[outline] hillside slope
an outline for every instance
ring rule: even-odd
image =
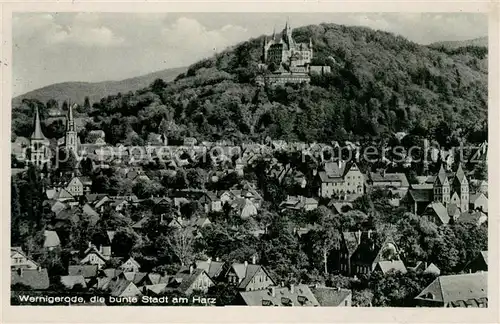
[[[462,41],[446,41],[436,42],[429,45],[429,47],[431,47],[435,48],[443,46],[450,49],[455,49],[461,47],[471,46],[488,47],[488,37],[481,37],[479,38]]]
[[[185,72],[186,68],[182,67],[178,68],[167,69],[136,77],[117,81],[109,81],[90,83],[92,82],[67,82],[54,84],[34,90],[22,95],[18,96],[13,99],[13,106],[19,105],[23,99],[31,99],[38,100],[45,103],[50,99],[54,99],[61,103],[65,100],[69,99],[73,102],[83,104],[85,96],[88,96],[91,102],[99,101],[101,98],[121,92],[125,93],[129,91],[134,91],[146,87],[156,79],[159,78],[169,81],[173,80],[178,74]]]
[[[487,48],[467,48],[454,52],[437,50],[411,42],[400,36],[361,27],[349,27],[332,24],[323,24],[297,28],[292,32],[296,42],[307,42],[312,39],[314,50],[313,64],[329,64],[333,73],[311,79],[311,85],[291,85],[269,88],[255,86],[254,80],[258,73],[263,37],[241,43],[213,57],[196,63],[172,82],[157,82],[133,94],[123,92],[120,96],[110,96],[95,104],[91,113],[95,120],[87,127],[104,129],[109,143],[141,144],[147,141],[151,133],[164,132],[174,140],[186,135],[208,140],[224,139],[260,141],[268,136],[274,139],[327,142],[349,138],[386,138],[396,131],[413,131],[424,136],[430,132],[442,134],[445,142],[457,131],[461,137],[479,128],[484,128],[487,115]]]

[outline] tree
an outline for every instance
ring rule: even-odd
[[[91,112],[91,106],[90,101],[88,96],[85,96],[83,108],[83,112],[88,114],[89,113]]]
[[[315,230],[313,235],[314,243],[317,249],[320,250],[323,257],[324,270],[324,274],[327,275],[328,273],[328,257],[331,250],[338,247],[340,242],[340,238],[339,225],[337,220],[333,218],[326,219],[320,220],[319,229]]]
[[[115,255],[122,256],[128,256],[130,253],[133,247],[137,242],[139,238],[130,228],[126,227],[122,227],[117,229],[114,237],[112,243],[112,250]]]
[[[200,168],[195,168],[197,169],[189,169],[186,174],[186,178],[188,183],[191,188],[202,189],[204,188],[206,180],[207,180],[207,175],[206,171]]]
[[[194,237],[191,228],[181,228],[173,233],[173,235],[167,238],[168,245],[172,251],[177,257],[183,266],[188,264],[193,261],[193,251]]]

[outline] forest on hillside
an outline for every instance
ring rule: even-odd
[[[487,140],[487,47],[470,46],[453,49],[422,46],[390,33],[359,27],[349,27],[332,24],[322,24],[297,28],[292,32],[296,42],[307,42],[311,37],[314,48],[313,64],[331,65],[331,73],[313,76],[310,85],[289,85],[273,87],[259,87],[253,82],[259,72],[258,65],[261,59],[263,37],[251,39],[212,57],[195,63],[173,81],[168,83],[160,79],[141,90],[109,96],[79,110],[79,117],[92,117],[80,134],[83,141],[90,129],[105,130],[107,142],[141,145],[151,140],[153,134],[166,133],[172,143],[187,135],[205,140],[229,139],[236,142],[249,141],[261,141],[266,138],[315,142],[330,142],[334,140],[378,139],[391,137],[394,132],[403,131],[424,136],[446,131],[448,137],[465,138],[471,141]],[[27,99],[12,109],[12,131],[15,136],[29,136],[32,130],[33,107],[38,104],[43,118],[47,116],[47,103]],[[62,137],[65,127],[57,120],[44,124],[50,137]]]

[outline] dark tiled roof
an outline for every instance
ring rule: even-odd
[[[461,301],[465,302],[472,299],[475,300],[479,300],[482,298],[488,298],[487,287],[487,272],[480,272],[476,273],[441,276],[437,278],[418,295],[415,299],[425,300],[429,300],[446,303],[456,302]]]
[[[68,268],[68,275],[73,276],[79,275],[83,275],[83,277],[88,278],[96,277],[98,272],[98,266],[96,265],[69,265]]]
[[[410,197],[416,202],[431,202],[433,197],[433,190],[431,189],[410,189],[409,192]]]
[[[214,278],[218,276],[222,270],[225,263],[226,262],[216,261],[196,261],[196,266],[197,268],[205,270],[210,278]]]

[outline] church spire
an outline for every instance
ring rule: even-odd
[[[74,126],[73,111],[73,107],[70,103],[68,106],[68,116],[67,127],[67,131],[75,131]]]
[[[34,139],[45,139],[45,137],[43,133],[42,132],[40,119],[38,107],[37,105],[35,108],[35,116],[34,131],[31,138]]]

